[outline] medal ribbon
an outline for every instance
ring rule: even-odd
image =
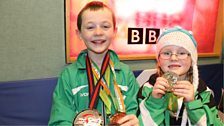
[[[89,83],[89,86],[90,84],[93,86],[90,86],[90,92],[92,94],[90,98],[91,100],[89,107],[91,108],[94,106],[96,109],[97,101],[93,101],[94,99],[96,100],[95,96],[97,99],[98,100],[99,93],[102,100],[103,100],[106,106],[107,110],[107,114],[110,114],[111,110],[111,103],[108,97],[108,95],[112,97],[111,98],[114,104],[116,111],[123,112],[127,111],[125,109],[124,101],[119,87],[116,81],[116,76],[114,68],[114,64],[113,64],[112,60],[110,60],[109,53],[107,53],[104,59],[104,61],[101,70],[101,74],[99,74],[99,70],[96,64],[90,60],[89,61],[89,57],[86,61],[87,61],[87,71]],[[106,70],[107,71],[110,73],[109,69],[107,69],[108,63],[110,61],[110,67],[113,73],[113,77],[115,92],[116,97],[113,97],[108,87],[109,86],[105,80],[103,76]],[[93,85],[94,81],[93,76],[94,75],[98,81],[97,82],[96,86]],[[99,88],[101,84],[103,88],[103,90]],[[91,87],[95,87],[94,89],[92,88]],[[92,69],[90,72],[90,68]],[[109,79],[110,75],[108,78],[109,81]],[[108,83],[110,82],[108,81]],[[100,89],[100,91],[98,90]],[[94,90],[94,93],[93,91]]]
[[[120,109],[116,111],[120,112],[126,112],[124,101],[124,100],[121,93],[120,88],[119,88],[117,83],[116,80],[116,75],[114,65],[111,59],[110,62],[110,66],[113,73],[113,77],[115,89],[115,95],[116,95],[119,106],[118,108]]]
[[[173,94],[172,89],[173,85],[175,85],[179,77],[177,74],[169,71],[168,71],[161,76],[165,78],[166,78],[170,87],[168,89],[166,95],[167,95],[168,103],[168,107],[167,105],[168,110],[172,111],[172,112],[176,113],[178,108],[178,103],[177,99],[178,100],[177,96]]]
[[[117,75],[113,74],[113,79],[114,83],[115,93],[116,97],[113,96],[110,91],[108,87],[110,85],[106,83],[110,81],[105,81],[104,77],[101,78],[100,83],[103,87],[104,90],[101,89],[100,92],[100,96],[103,101],[104,102],[106,106],[106,110],[107,114],[110,114],[111,110],[111,104],[110,100],[108,96],[110,96],[113,102],[114,106],[116,110],[117,111],[121,112],[125,112],[125,110],[123,98],[121,93],[120,88],[119,88],[115,78],[117,77],[115,76]],[[100,75],[98,71],[99,71],[98,67],[94,63],[93,61],[92,63],[92,70],[95,77],[99,80],[100,77],[98,76]],[[110,60],[110,66],[112,67],[110,67],[113,72],[114,74],[115,72],[114,68],[113,65],[114,67],[112,60]],[[108,72],[106,73],[110,73],[109,69],[107,69]],[[109,79],[110,78],[106,79],[109,80]]]
[[[97,85],[94,85],[94,81],[92,72],[91,61],[89,58],[88,53],[86,57],[86,62],[87,74],[89,85],[89,97],[90,101],[89,106],[90,109],[96,108],[97,106],[99,95],[99,93],[101,85],[101,80],[104,74],[109,63],[110,57],[109,53],[107,51],[107,54],[105,55],[101,69],[100,77],[99,78],[96,84]]]
[[[178,100],[177,96],[172,93],[174,92],[169,92],[168,94],[167,92],[168,102],[168,107],[167,105],[168,109],[169,110],[173,112],[176,113],[178,108],[178,101],[176,100]]]
[[[108,66],[107,69],[104,75],[105,76],[101,78],[100,83],[101,84],[103,88],[100,89],[100,96],[106,106],[106,110],[107,114],[110,114],[111,110],[111,102],[109,98],[109,96],[113,96],[112,95],[108,87],[109,86],[109,82],[108,84],[106,83],[110,81],[109,80],[110,76],[109,73],[110,75],[110,70]],[[99,80],[100,76],[98,67],[93,63],[95,62],[92,62],[92,70],[94,75],[97,80]],[[106,76],[107,81],[105,81],[104,77]],[[111,97],[113,101],[115,100],[113,99],[115,98]]]

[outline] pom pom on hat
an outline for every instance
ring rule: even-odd
[[[196,41],[193,36],[192,33],[180,27],[173,27],[175,28],[171,28],[164,31],[163,32],[159,37],[157,41],[156,50],[157,50],[156,53],[157,60],[158,60],[159,54],[162,48],[169,45],[173,45],[177,46],[182,47],[188,51],[190,53],[192,61],[193,75],[193,81],[194,89],[196,92],[198,85],[199,82],[197,62],[198,58],[197,49],[197,45]]]

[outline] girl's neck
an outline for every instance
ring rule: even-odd
[[[179,76],[179,80],[188,80],[188,78],[186,74]]]
[[[101,66],[104,58],[107,52],[107,51],[104,52],[99,54],[91,52],[92,51],[88,51],[89,58],[96,63],[99,68],[101,69]]]

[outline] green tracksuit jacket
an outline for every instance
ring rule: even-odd
[[[180,124],[171,124],[174,125],[193,125],[208,126],[212,125],[219,126],[224,125],[221,121],[217,116],[217,112],[218,112],[217,108],[216,108],[214,99],[210,89],[208,88],[202,80],[200,80],[199,83],[197,91],[195,95],[195,100],[191,102],[185,103],[183,103],[182,112],[181,112],[179,107],[178,111],[181,113],[179,115],[180,119]],[[167,100],[166,95],[160,99],[153,98],[150,94],[151,94],[153,86],[155,83],[158,76],[157,74],[153,74],[150,78],[149,81],[144,84],[140,89],[138,94],[138,98],[140,102],[140,111],[139,120],[142,126],[161,126],[165,125],[167,126],[171,125],[170,120],[170,114],[168,110],[167,109]]]
[[[83,50],[79,55],[75,63],[69,65],[64,69],[60,75],[56,88],[53,94],[53,101],[50,119],[49,121],[49,125],[72,125],[74,117],[80,112],[88,108],[89,102],[89,92],[87,74],[85,59],[86,59],[87,50]],[[110,55],[110,59],[113,61],[115,69],[116,76],[116,80],[121,90],[123,96],[127,114],[136,114],[138,107],[137,99],[137,95],[139,88],[139,86],[131,69],[126,65],[120,62],[115,52],[111,50],[109,50]],[[114,88],[112,76],[112,73],[110,81],[111,83],[109,88],[112,94],[115,96],[114,92]],[[102,102],[100,98],[99,99],[97,110],[102,114]],[[110,114],[115,114],[115,110],[113,104],[111,109],[112,113]],[[107,124],[109,120],[107,116]]]

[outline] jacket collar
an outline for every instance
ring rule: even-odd
[[[79,54],[77,59],[76,62],[78,65],[77,64],[78,68],[79,69],[86,69],[86,61],[85,63],[87,54],[87,49],[84,50],[79,53],[81,54]],[[112,50],[108,50],[110,55],[110,59],[112,60],[114,64],[115,70],[120,70],[121,68],[120,61],[116,53]]]

